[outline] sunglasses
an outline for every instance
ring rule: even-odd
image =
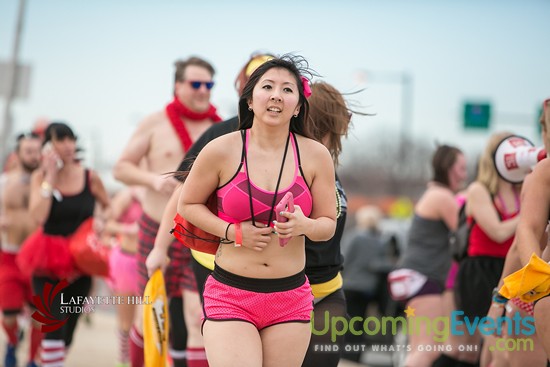
[[[194,90],[199,90],[203,83],[207,90],[211,90],[213,88],[214,84],[214,82],[212,81],[208,82],[196,81],[188,81],[191,86]]]

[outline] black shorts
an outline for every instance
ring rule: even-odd
[[[459,269],[456,278],[454,292],[457,309],[463,311],[465,316],[472,318],[477,316],[482,317],[486,316],[491,305],[493,289],[497,286],[501,276],[504,265],[505,258],[485,257],[468,257],[461,261]]]

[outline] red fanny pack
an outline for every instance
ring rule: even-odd
[[[216,253],[220,243],[220,237],[204,231],[189,222],[177,213],[174,219],[174,227],[171,231],[174,237],[188,248],[201,252],[212,254]],[[209,198],[206,204],[209,209],[212,213],[217,214],[217,198],[213,193]]]
[[[102,243],[93,229],[93,218],[89,218],[82,223],[74,234],[70,237],[69,248],[71,254],[78,268],[83,272],[89,275],[95,275],[109,277],[109,264],[110,248]]]

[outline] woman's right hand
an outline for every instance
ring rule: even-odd
[[[59,161],[61,160],[58,154],[51,148],[47,149],[44,149],[42,153],[43,155],[43,162],[42,164],[45,171],[45,177],[51,179],[57,177],[57,173],[60,168]],[[54,182],[50,182],[51,185],[55,184]]]
[[[151,277],[156,270],[159,269],[164,273],[166,268],[170,261],[165,250],[158,247],[154,247],[153,249],[147,257],[145,264],[148,272],[148,276]]]
[[[270,226],[264,227],[257,227],[253,225],[251,221],[241,223],[242,239],[242,246],[243,246],[256,251],[263,251],[266,246],[268,245],[271,240],[271,235],[273,230]]]

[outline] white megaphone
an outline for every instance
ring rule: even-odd
[[[536,163],[546,158],[546,150],[541,147],[535,147],[533,143],[524,137],[513,135],[502,140],[497,147],[494,157],[495,167],[500,177],[506,181],[516,184],[523,182],[527,174],[531,172]]]

